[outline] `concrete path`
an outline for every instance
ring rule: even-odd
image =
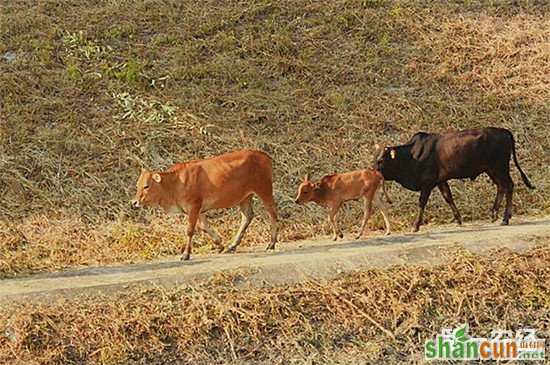
[[[48,300],[63,296],[82,294],[106,293],[126,290],[133,287],[153,285],[168,287],[196,282],[220,272],[246,271],[246,281],[256,285],[272,285],[297,282],[308,279],[316,280],[333,277],[339,273],[369,267],[385,267],[397,264],[435,264],[444,262],[446,253],[456,244],[479,254],[495,248],[508,248],[518,251],[524,250],[536,244],[550,242],[550,218],[538,219],[515,218],[513,226],[503,227],[493,224],[467,224],[462,227],[452,226],[432,229],[428,226],[420,233],[377,237],[361,241],[307,241],[289,244],[281,243],[279,251],[194,256],[189,262],[181,262],[178,257],[143,264],[89,268],[54,273],[38,274],[23,278],[0,280],[0,303],[7,304],[15,300]]]

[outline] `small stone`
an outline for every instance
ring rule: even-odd
[[[3,60],[7,62],[7,63],[11,63],[15,61],[16,57],[17,56],[15,52],[11,51],[8,51],[2,56]]]

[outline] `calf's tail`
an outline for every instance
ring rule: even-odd
[[[514,162],[521,175],[521,177],[524,183],[527,187],[531,189],[535,189],[535,187],[530,181],[520,166],[517,158],[515,146],[515,140],[512,134],[510,133],[512,140],[512,150]]]

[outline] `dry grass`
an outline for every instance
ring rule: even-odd
[[[550,247],[546,244],[521,254],[504,250],[493,252],[488,256],[478,257],[465,251],[453,251],[447,264],[432,268],[404,267],[365,270],[343,275],[328,282],[310,282],[289,286],[257,288],[244,285],[242,276],[227,274],[213,278],[203,285],[170,290],[154,289],[121,294],[115,297],[81,298],[45,304],[13,304],[0,311],[0,362],[14,364],[86,364],[244,363],[357,363],[374,364],[411,363],[421,360],[423,343],[445,327],[454,327],[468,321],[473,334],[486,337],[495,328],[517,329],[523,327],[537,328],[539,337],[550,336]]]
[[[550,142],[547,119],[550,114],[550,7],[547,2],[468,1],[451,3],[368,0],[321,2],[302,1],[254,2],[180,1],[1,1],[0,9],[0,276],[73,266],[142,259],[179,252],[182,227],[127,209],[140,166],[164,168],[173,162],[204,157],[243,147],[262,148],[274,158],[276,194],[284,224],[283,240],[311,237],[328,230],[323,211],[314,207],[296,207],[292,202],[299,181],[306,171],[316,175],[370,166],[374,142],[393,143],[403,141],[419,130],[439,131],[492,125],[510,128],[516,136],[521,163],[539,190],[528,192],[519,182],[515,198],[516,214],[550,214]],[[484,177],[475,182],[452,182],[456,200],[466,220],[485,219],[496,190]],[[417,196],[393,185],[390,192],[395,201],[391,218],[397,230],[407,229],[415,210]],[[428,218],[434,225],[452,220],[450,211],[436,192],[428,210]],[[254,222],[243,244],[264,244],[268,236],[265,219]],[[341,217],[346,231],[356,228],[360,215],[360,204],[350,205]],[[238,217],[230,213],[214,223],[228,240],[235,231]],[[372,227],[381,227],[380,217],[376,216]]]

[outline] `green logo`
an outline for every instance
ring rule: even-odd
[[[426,360],[543,360],[545,357],[545,340],[537,337],[534,329],[521,329],[516,332],[514,337],[512,331],[498,330],[493,330],[489,339],[487,338],[476,338],[468,335],[468,323],[454,329],[444,329],[436,337],[425,342],[424,351]]]

